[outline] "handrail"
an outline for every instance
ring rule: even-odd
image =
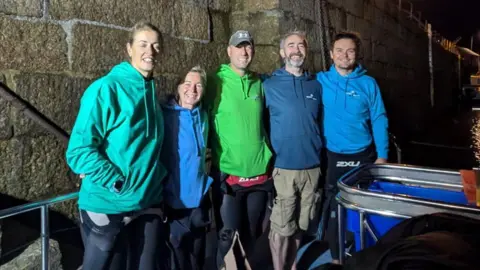
[[[417,23],[420,28],[427,32],[427,27],[428,22],[422,20],[422,13],[418,11],[415,11],[414,6],[412,2],[407,0],[398,0],[397,8],[399,13],[403,13],[407,14],[409,18]],[[445,38],[439,34],[435,31],[433,40],[440,45],[446,50],[454,54],[458,54],[456,47],[456,43],[449,40]],[[404,7],[405,2],[409,7]]]
[[[49,206],[55,204],[66,201],[72,200],[78,198],[78,192],[74,192],[72,193],[66,194],[56,197],[36,202],[29,203],[5,209],[0,210],[0,220],[9,217],[17,215],[38,209],[42,210],[41,211],[41,244],[42,266],[42,270],[49,270],[49,235],[50,237],[49,228]]]
[[[43,206],[47,206],[74,199],[78,198],[78,192],[75,192],[71,193],[52,198],[36,202],[33,202],[1,210],[0,211],[0,219],[6,218],[12,216],[20,214],[34,210],[39,209]]]
[[[392,133],[389,133],[389,139],[393,144],[395,148],[396,152],[397,159],[396,163],[402,164],[402,150],[398,142],[398,140],[396,136]]]

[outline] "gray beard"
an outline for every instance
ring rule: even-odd
[[[301,62],[293,61],[292,61],[288,58],[285,59],[285,64],[290,67],[298,68],[302,67],[305,61],[305,60],[304,58]]]

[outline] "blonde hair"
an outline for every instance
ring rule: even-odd
[[[135,35],[139,32],[142,31],[149,30],[154,32],[157,33],[160,42],[162,35],[159,29],[151,23],[149,22],[143,21],[139,21],[141,22],[138,22],[133,26],[129,35],[129,38],[128,43],[131,44],[133,43]]]
[[[199,74],[200,75],[203,87],[206,87],[207,83],[207,75],[205,69],[204,69],[199,65],[197,65],[193,67],[185,74],[185,77],[188,73],[193,72],[195,72]]]

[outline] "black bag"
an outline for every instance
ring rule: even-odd
[[[480,255],[480,221],[462,216],[443,213],[425,215],[408,219],[400,223],[383,236],[376,245],[358,252],[348,259],[344,266],[344,270],[396,270],[405,269],[412,270],[431,269],[442,270],[453,269],[457,270],[478,269],[478,259]]]

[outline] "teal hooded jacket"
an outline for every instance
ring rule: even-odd
[[[97,80],[90,85],[83,95],[80,108],[70,139],[66,154],[66,160],[72,171],[78,174],[86,174],[81,185],[78,204],[80,209],[99,213],[112,214],[139,210],[147,208],[162,201],[162,181],[167,172],[160,161],[160,156],[164,134],[162,111],[157,99],[153,80],[146,80],[129,62],[124,62],[114,67],[106,76]]]

